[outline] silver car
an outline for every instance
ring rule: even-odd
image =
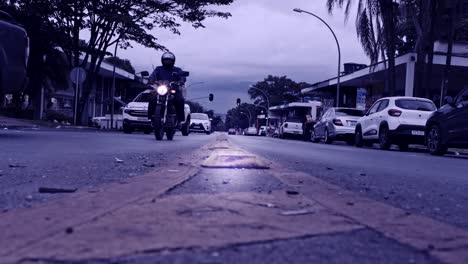
[[[364,115],[364,111],[356,109],[350,108],[329,108],[323,115],[319,121],[314,125],[314,128],[311,134],[311,140],[314,142],[319,142],[322,138],[326,144],[330,144],[334,141],[338,141],[342,140],[345,141],[351,146],[354,142],[354,137],[355,129],[358,119]]]

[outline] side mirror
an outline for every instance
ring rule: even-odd
[[[143,71],[140,73],[142,77],[148,77],[150,75],[148,71]]]
[[[191,74],[187,71],[182,71],[181,76],[185,77],[189,77],[190,75]]]
[[[449,96],[445,97],[445,103],[453,106],[454,105],[454,101],[453,97]]]

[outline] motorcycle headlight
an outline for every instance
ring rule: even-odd
[[[168,92],[168,87],[164,85],[160,85],[162,86],[158,86],[157,91],[158,94],[162,96],[166,95]]]

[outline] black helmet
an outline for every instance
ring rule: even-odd
[[[162,55],[161,59],[162,65],[165,67],[169,67],[169,68],[174,66],[175,64],[176,59],[175,55],[171,52],[166,52]]]

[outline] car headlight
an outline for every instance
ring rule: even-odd
[[[129,114],[131,113],[131,110],[130,109],[126,109],[125,108],[124,113]]]
[[[164,85],[160,85],[162,86],[158,86],[157,89],[157,93],[162,96],[166,95],[168,92],[168,87]]]

